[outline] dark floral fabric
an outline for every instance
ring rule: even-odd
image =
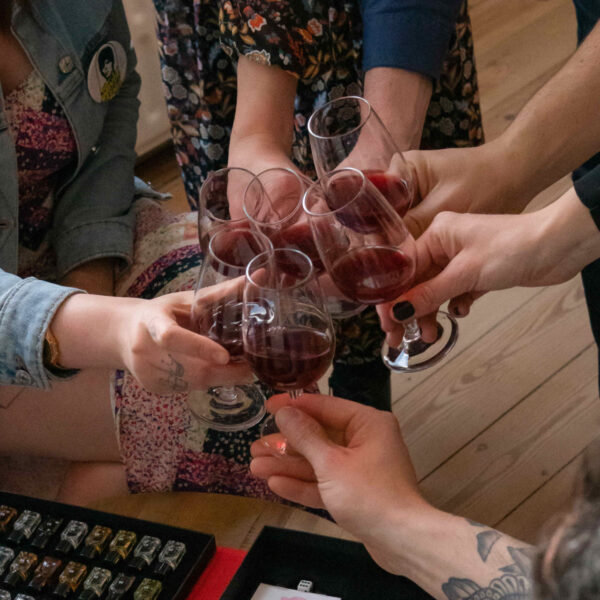
[[[362,90],[361,56],[362,50],[362,26],[358,0],[232,0],[154,0],[158,16],[158,33],[164,84],[174,143],[190,206],[198,208],[198,189],[208,172],[226,166],[229,142],[236,104],[236,83],[235,62],[239,55],[287,70],[299,79],[295,108],[292,159],[309,176],[314,175],[308,139],[307,121],[313,110],[328,101],[346,95],[360,95]],[[478,145],[483,142],[483,136],[470,21],[466,1],[459,15],[440,79],[435,83],[422,138],[422,148],[429,149]],[[380,349],[383,337],[374,308],[339,324],[332,392],[350,398],[362,399],[372,395],[372,404],[389,408],[389,375],[381,370]]]

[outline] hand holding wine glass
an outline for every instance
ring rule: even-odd
[[[416,264],[416,248],[414,240],[398,214],[360,170],[349,168],[343,168],[323,176],[306,191],[303,206],[308,215],[322,262],[334,282],[345,296],[357,302],[374,305],[391,302],[412,287]],[[427,345],[421,340],[419,327],[415,319],[406,322],[402,344],[397,348],[384,348],[382,356],[387,367],[395,371],[414,371],[429,367],[445,356],[455,343],[457,332],[456,322],[448,315],[441,313],[438,325],[439,336],[435,343]]]
[[[412,171],[404,160],[400,151],[377,114],[366,99],[358,96],[349,96],[332,100],[315,111],[309,119],[308,126],[312,154],[317,174],[320,178],[327,173],[343,167],[352,167],[362,170],[369,180],[383,195],[402,218],[412,205],[415,188]],[[393,159],[394,169],[389,168]]]

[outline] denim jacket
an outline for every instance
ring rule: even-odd
[[[58,279],[77,266],[99,257],[115,257],[130,261],[132,250],[134,216],[132,208],[134,190],[133,177],[138,106],[139,77],[135,71],[136,61],[121,0],[47,0],[31,3],[31,10],[22,10],[16,5],[12,17],[12,30],[33,64],[62,107],[72,127],[77,147],[77,164],[69,178],[61,182],[56,191],[53,222],[50,240],[57,257]],[[77,291],[32,278],[23,280],[16,275],[18,262],[18,187],[16,153],[4,110],[4,100],[0,93],[0,384],[31,386],[46,389],[50,388],[50,373],[44,368],[42,356],[45,331],[62,301]],[[128,58],[125,78],[116,96],[107,102],[95,102],[88,89],[88,73],[95,53],[107,42],[118,42]]]

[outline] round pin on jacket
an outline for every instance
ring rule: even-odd
[[[91,96],[96,102],[107,102],[113,99],[117,94],[126,76],[127,68],[127,57],[123,46],[119,43],[115,41],[110,41],[99,48],[92,58],[88,72],[88,89]]]

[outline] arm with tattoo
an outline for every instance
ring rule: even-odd
[[[404,523],[396,532],[402,541],[397,547],[396,565],[395,572],[408,576],[438,600],[534,600],[532,565],[536,549],[491,528],[429,507],[419,519],[403,519]]]

